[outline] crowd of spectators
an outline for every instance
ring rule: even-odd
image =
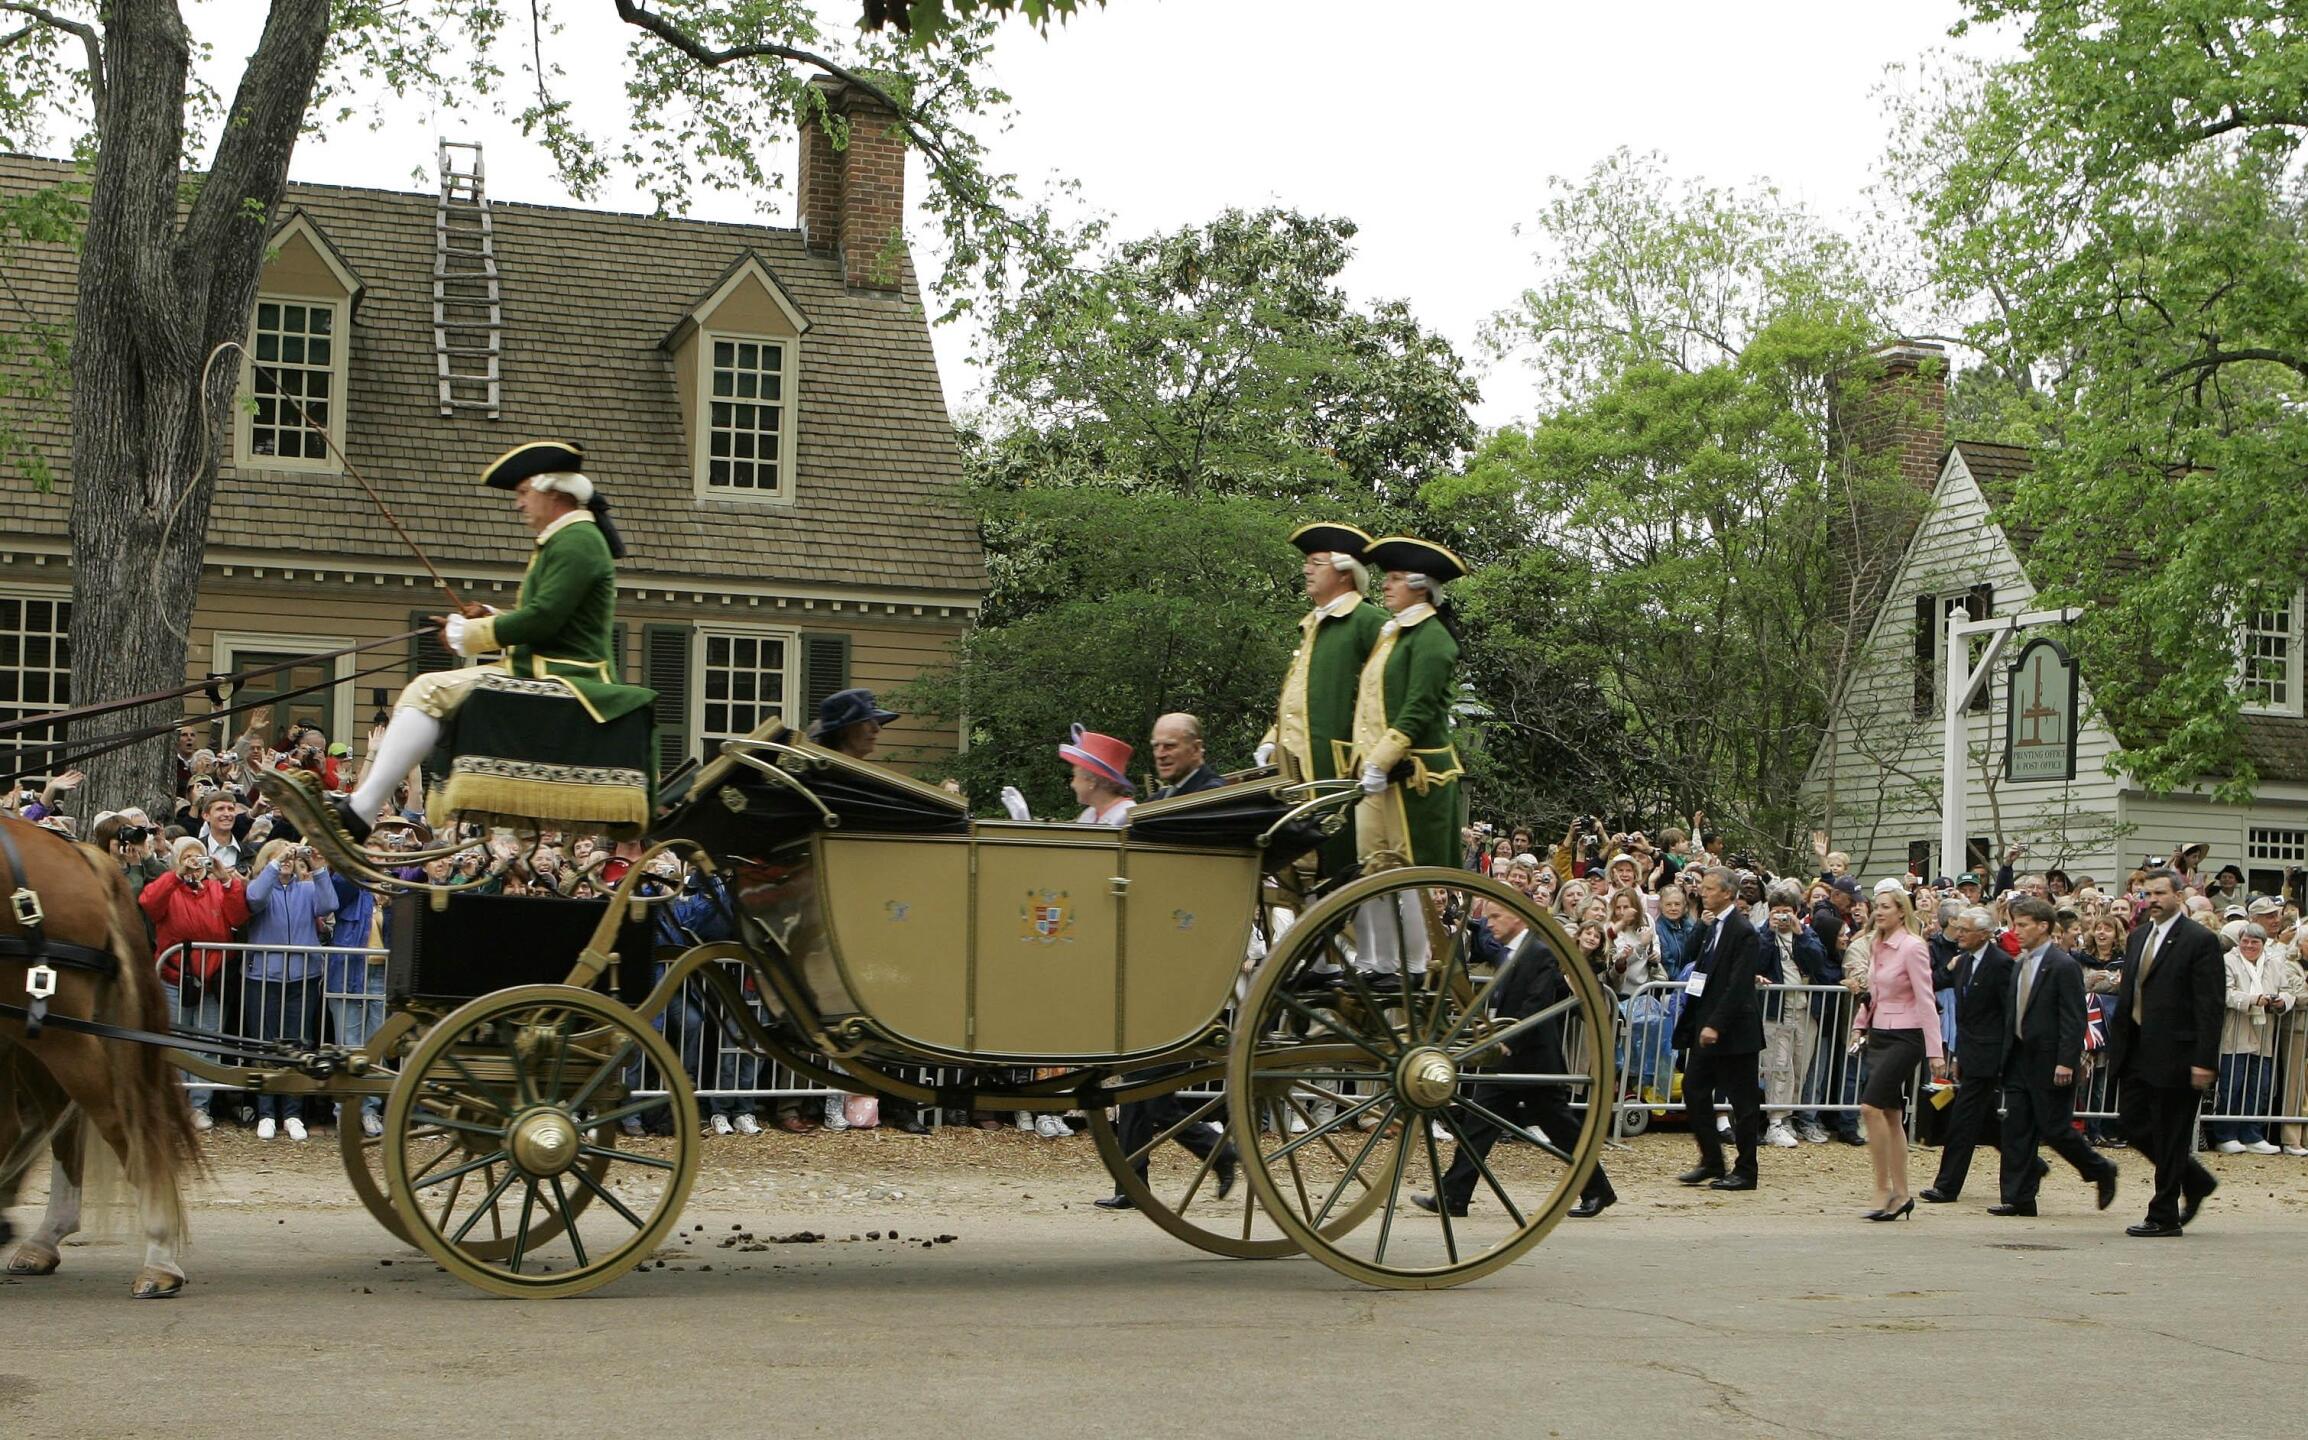
[[[1538,844],[1530,829],[1477,822],[1464,830],[1465,865],[1524,893],[1559,919],[1575,950],[1620,997],[1623,1105],[1674,1103],[1680,1058],[1670,1042],[1699,922],[1698,875],[1713,866],[1729,870],[1763,944],[1765,1049],[1761,1059],[1770,1146],[1864,1142],[1856,1109],[1862,1076],[1849,1052],[1853,1019],[1870,988],[1875,939],[1869,920],[1881,895],[1897,890],[1931,956],[1943,1047],[1955,1053],[1954,961],[1967,922],[2016,955],[2011,905],[2027,895],[2049,903],[2055,916],[2052,939],[2082,962],[2088,993],[2086,1072],[2078,1091],[2081,1129],[2092,1144],[2121,1148],[2112,1090],[2096,1066],[2136,917],[2145,917],[2144,875],[2165,865],[2180,874],[2189,915],[2216,933],[2226,954],[2227,986],[2219,1081],[2207,1101],[2207,1114],[2242,1117],[2205,1123],[2204,1143],[2225,1153],[2308,1156],[2308,1126],[2275,1121],[2308,1112],[2308,975],[2303,968],[2300,906],[2292,896],[2248,894],[2239,867],[2209,868],[2203,846],[2187,846],[2106,881],[2055,867],[2025,870],[2025,847],[2010,846],[1994,870],[1928,878],[1911,872],[1863,885],[1846,856],[1815,840],[1816,868],[1783,876],[1751,857],[1730,853],[1702,815],[1657,833],[1612,830],[1594,816],[1579,817],[1554,845]],[[1926,1106],[1917,1119],[1928,1140],[1938,1117]]]

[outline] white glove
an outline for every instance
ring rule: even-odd
[[[1272,763],[1276,750],[1274,742],[1268,741],[1260,744],[1254,752],[1254,763],[1256,767],[1262,768]]]
[[[1015,786],[1004,786],[999,793],[1000,802],[1012,820],[1023,822],[1031,820],[1030,810],[1021,792]]]
[[[460,656],[468,655],[465,643],[465,638],[468,622],[462,614],[451,614],[446,619],[445,629],[447,642],[451,649]]]
[[[1388,783],[1385,771],[1374,762],[1370,762],[1363,767],[1360,778],[1361,787],[1366,794],[1374,795],[1383,791]]]

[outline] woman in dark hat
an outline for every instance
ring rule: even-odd
[[[862,687],[836,692],[821,702],[817,719],[809,729],[809,739],[822,746],[860,760],[870,758],[877,744],[880,730],[898,717],[897,713],[880,708],[873,692]]]

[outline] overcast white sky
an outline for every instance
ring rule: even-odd
[[[1355,220],[1360,252],[1345,281],[1359,297],[1399,297],[1473,357],[1477,327],[1535,276],[1529,242],[1513,232],[1539,208],[1549,175],[1578,176],[1617,146],[1664,152],[1674,173],[1735,185],[1764,177],[1831,219],[1858,213],[1885,132],[1878,90],[1888,66],[1945,45],[1958,0],[1625,0],[1606,6],[1529,0],[1482,7],[1395,0],[1115,0],[1043,40],[1014,24],[997,51],[998,82],[1016,98],[1017,124],[993,141],[994,161],[1036,190],[1049,173],[1073,177],[1126,236],[1203,221],[1224,207],[1280,204]],[[300,180],[416,189],[411,170],[432,165],[434,118],[418,108],[377,132],[348,127],[299,149],[293,173]],[[540,153],[507,122],[470,112],[442,118],[450,136],[484,141],[493,199],[568,203]],[[600,0],[564,0],[556,55],[573,76],[565,90],[615,99],[625,32]],[[1527,379],[1511,364],[1487,372],[1479,419],[1494,425],[1529,413],[1533,397]],[[936,335],[949,401],[962,408],[976,388],[965,330],[946,326]],[[233,75],[246,46],[230,33],[239,2],[198,12]],[[695,212],[718,218],[757,219],[746,200],[709,196]],[[621,186],[594,203],[646,210],[645,198]],[[791,190],[779,197],[773,223],[791,224]],[[852,0],[828,0],[827,13],[851,13]],[[1998,41],[1982,36],[1961,43],[1975,52]],[[917,252],[932,227],[916,217]],[[236,18],[253,29],[255,5]]]

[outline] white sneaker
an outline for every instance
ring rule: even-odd
[[[1293,1107],[1289,1111],[1287,1122],[1287,1130],[1290,1135],[1297,1135],[1303,1134],[1310,1128],[1304,1116],[1297,1108]]]
[[[1774,1123],[1767,1128],[1764,1136],[1766,1143],[1779,1148],[1796,1148],[1800,1143],[1794,1134],[1783,1124]]]
[[[762,1133],[761,1126],[755,1116],[749,1112],[742,1112],[735,1117],[734,1126],[737,1133],[745,1135],[757,1135]]]
[[[1021,1110],[1014,1113],[1014,1121],[1016,1130],[1022,1133],[1041,1134],[1036,1122],[1037,1118],[1033,1113]]]
[[[2248,1144],[2244,1147],[2247,1152],[2259,1155],[2275,1155],[2283,1153],[2281,1147],[2262,1140]]]
[[[1071,1131],[1056,1114],[1040,1114],[1035,1117],[1035,1132],[1040,1138],[1051,1139],[1062,1139],[1070,1135]]]
[[[360,1113],[360,1126],[365,1137],[376,1138],[382,1135],[383,1129],[381,1118],[378,1114],[364,1109]]]
[[[1717,1123],[1717,1131],[1720,1136],[1727,1138],[1734,1138],[1734,1128],[1729,1120],[1719,1119]]]
[[[2229,1154],[2237,1154],[2244,1153],[2246,1148],[2240,1141],[2231,1139],[2219,1142],[2214,1148],[2218,1153]]]
[[[256,1136],[259,1140],[268,1141],[274,1138],[276,1134],[276,1122],[271,1117],[259,1118],[256,1128]]]
[[[301,1118],[291,1117],[283,1122],[283,1127],[288,1138],[294,1141],[305,1141],[308,1137],[307,1129]]]
[[[1337,1117],[1337,1108],[1334,1102],[1323,1100],[1311,1106],[1310,1117],[1312,1125],[1317,1128],[1331,1124]]]
[[[717,1136],[725,1136],[733,1133],[734,1128],[730,1119],[726,1114],[715,1112],[710,1116],[709,1125],[710,1133]]]
[[[2308,1146],[2286,1145],[2282,1147],[2283,1153],[2289,1156],[2308,1156]]]
[[[206,1132],[214,1127],[214,1120],[210,1114],[205,1108],[195,1107],[192,1112],[194,1130]]]

